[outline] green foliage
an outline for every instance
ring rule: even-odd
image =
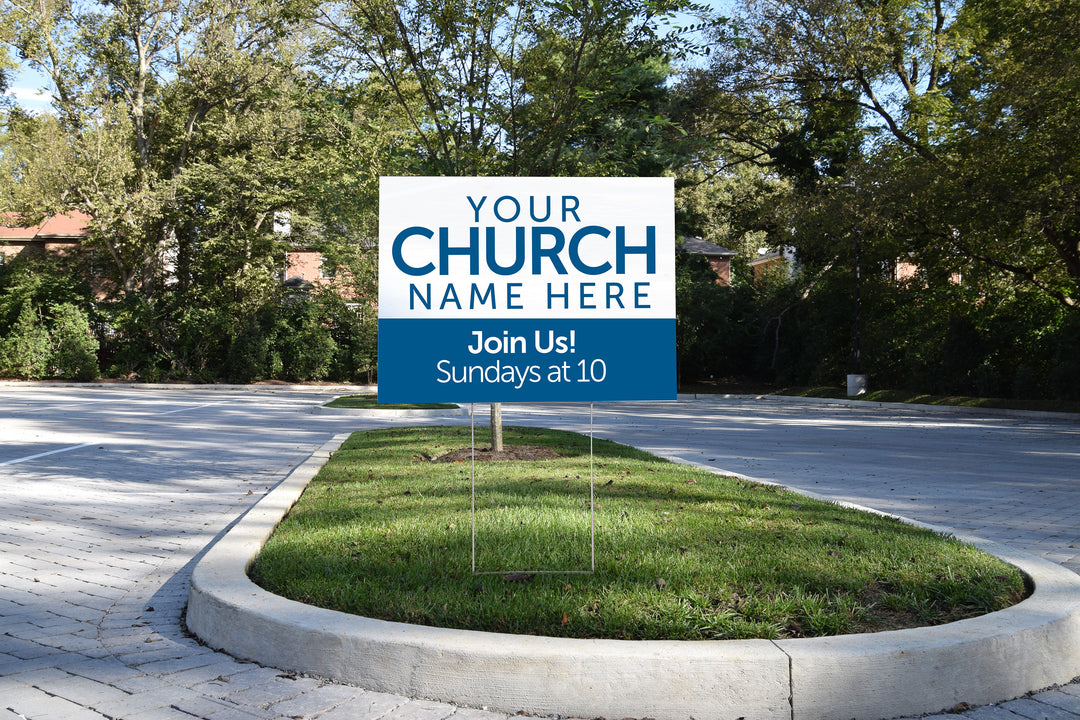
[[[955,111],[954,133],[948,139],[949,154],[957,159],[949,173],[938,174],[931,186],[947,207],[928,223],[938,241],[948,233],[954,247],[984,267],[1013,278],[1075,310],[1080,307],[1080,154],[1075,139],[1080,131],[1080,88],[1076,50],[1080,37],[1080,4],[1074,0],[1017,1],[1011,0],[976,0],[966,4],[960,17],[975,38],[972,47],[979,72],[959,72],[950,85]]]
[[[1069,314],[1047,335],[1046,354],[1047,367],[1043,397],[1059,397],[1069,400],[1080,400],[1080,360],[1080,318],[1075,314]]]
[[[717,377],[739,377],[755,374],[751,361],[758,344],[758,339],[753,320],[753,302],[750,288],[744,282],[731,287],[718,284],[716,275],[703,256],[681,254],[676,257],[676,344],[678,373],[681,380],[689,381]]]
[[[53,345],[50,363],[61,377],[82,381],[95,379],[99,373],[97,353],[99,348],[99,342],[92,332],[87,314],[73,303],[63,303],[51,310],[52,322],[51,340]]]
[[[369,384],[373,382],[377,372],[378,350],[377,314],[374,309],[363,303],[349,302],[337,291],[330,289],[321,289],[312,299],[332,339],[335,351],[329,377],[341,379],[361,380]]]
[[[314,292],[277,292],[239,318],[233,314],[239,306],[205,304],[191,295],[183,306],[135,299],[113,304],[106,309],[113,331],[106,349],[113,362],[108,370],[113,375],[132,376],[151,381],[176,379],[199,382],[253,382],[272,378],[299,382],[328,379],[343,381],[369,380],[374,370],[377,343],[375,321],[362,318],[357,310],[331,291]],[[167,335],[143,331],[147,328],[169,328]]]
[[[870,375],[873,388],[892,388],[937,395],[975,395],[997,397],[1074,399],[1080,395],[1077,354],[1077,321],[1074,313],[1042,294],[1005,287],[992,292],[949,280],[928,283],[925,275],[903,282],[896,281],[891,273],[868,273],[864,266],[860,319],[861,371]],[[805,279],[778,280],[771,284],[757,281],[747,317],[765,332],[751,340],[752,354],[741,376],[788,385],[842,385],[846,374],[854,371],[852,355],[855,329],[854,268],[847,264],[838,264],[806,290]]]
[[[97,352],[110,375],[197,380],[328,379],[373,381],[377,358],[376,288],[377,178],[400,174],[676,175],[678,231],[713,240],[739,253],[733,286],[724,288],[681,260],[677,280],[679,372],[684,381],[725,375],[792,382],[832,382],[853,368],[855,237],[862,252],[861,346],[864,369],[879,383],[928,391],[1067,396],[1080,394],[1076,341],[1080,292],[1080,94],[1076,61],[1080,8],[1078,0],[971,0],[955,6],[930,0],[856,4],[847,0],[741,0],[731,23],[698,2],[348,0],[333,8],[314,2],[231,5],[219,1],[27,5],[0,0],[0,84],[11,79],[15,58],[47,77],[56,112],[31,115],[7,99],[0,110],[0,211],[23,211],[30,220],[76,208],[92,217],[86,245],[95,251],[95,299],[76,260],[18,258],[0,270],[0,330],[8,346],[46,331],[64,356],[46,368],[29,361],[27,373],[91,375],[92,338],[68,303],[102,331]],[[319,251],[338,272],[331,286],[285,297],[280,275],[293,249]],[[761,247],[796,249],[795,272],[753,280],[743,264]],[[888,271],[900,258],[920,268],[915,279],[901,283]],[[288,214],[290,232],[275,231],[275,220]]]
[[[8,259],[0,268],[0,332],[14,324],[26,304],[39,308],[49,308],[68,303],[84,308],[90,307],[92,295],[91,288],[85,279],[87,271],[80,259],[75,256],[60,256],[50,253],[36,253],[29,249],[12,259]]]
[[[670,122],[662,110],[668,58],[696,51],[693,32],[665,31],[664,24],[682,12],[701,16],[705,25],[713,21],[710,11],[701,4],[679,0],[659,7],[619,2],[525,2],[513,4],[500,0],[442,2],[376,0],[346,3],[344,16],[332,25],[333,42],[327,59],[336,72],[360,58],[390,91],[389,98],[406,119],[419,148],[412,167],[427,174],[614,174],[653,173],[669,164],[671,145]]]
[[[59,256],[27,250],[0,268],[0,338],[0,371],[24,378],[33,379],[57,376],[81,380],[97,378],[98,370],[97,358],[98,342],[91,327],[91,289],[83,279],[86,269],[78,255]]]
[[[111,331],[109,335],[103,342],[103,356],[108,359],[104,364],[106,374],[130,380],[141,379],[148,382],[159,382],[164,374],[164,357],[156,338],[162,320],[160,311],[156,304],[139,295],[129,295],[103,306],[102,312]]]
[[[265,307],[248,317],[239,332],[231,339],[225,363],[225,377],[233,382],[246,383],[277,377],[281,372],[281,357],[274,349],[276,335],[273,308]]]
[[[871,374],[871,385],[940,393],[976,393],[1009,396],[1068,397],[1078,392],[1074,336],[1080,304],[1080,244],[1077,240],[1077,121],[1080,98],[1075,52],[1080,6],[1075,0],[973,0],[955,8],[926,0],[862,4],[838,0],[764,2],[745,0],[738,8],[739,40],[718,35],[713,65],[693,73],[681,87],[684,127],[709,135],[697,162],[683,177],[687,225],[708,230],[747,256],[737,237],[755,238],[762,247],[790,246],[797,250],[797,271],[789,281],[756,286],[755,321],[765,329],[751,368],[754,377],[788,383],[837,383],[854,368],[854,339],[859,332],[862,371]],[[734,176],[730,163],[747,161],[789,177],[791,188],[757,204],[741,202],[738,195],[718,189],[717,181]],[[857,324],[854,281],[856,244],[861,245],[861,297]],[[901,260],[917,270],[913,278],[902,280],[892,270]]]
[[[370,380],[375,369],[377,341],[374,323],[361,317],[356,309],[332,291],[321,291],[309,296],[301,293],[284,296],[281,306],[264,306],[246,320],[238,333],[232,337],[225,362],[224,375],[232,381],[249,382],[266,379],[285,379],[296,381],[331,379],[343,381]]]
[[[305,299],[293,300],[287,297],[277,346],[281,359],[283,376],[287,379],[300,382],[311,380],[321,380],[329,376],[332,369],[337,346],[317,305]]]
[[[861,110],[857,102],[859,93],[851,83],[836,88],[815,80],[810,80],[798,86],[799,102],[805,106],[805,111],[797,124],[781,132],[770,152],[770,164],[783,175],[792,179],[798,188],[812,189],[825,179],[843,177],[849,163],[859,156],[864,133],[860,126]]]
[[[50,336],[38,312],[30,303],[26,302],[5,338],[0,343],[0,372],[24,379],[39,379],[46,376],[52,351]]]

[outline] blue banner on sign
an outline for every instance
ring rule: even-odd
[[[515,402],[633,400],[675,400],[675,319],[568,319],[564,320],[520,319],[383,319],[379,320],[379,401],[386,403],[411,402]],[[383,357],[383,348],[394,348],[392,357]]]

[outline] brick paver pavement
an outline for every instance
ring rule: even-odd
[[[0,720],[108,718],[135,720],[286,718],[421,720],[502,720],[505,714],[377,693],[241,662],[206,648],[184,634],[182,619],[190,570],[208,545],[295,465],[336,432],[395,423],[310,414],[311,407],[326,400],[326,392],[298,391],[0,386],[0,699]],[[1062,421],[955,417],[734,399],[671,403],[596,406],[596,435],[636,444],[662,454],[809,489],[1007,542],[1078,569],[1080,423]],[[995,706],[967,710],[969,720],[997,718],[1080,718],[1080,690],[1076,684]],[[582,429],[588,425],[588,411],[580,406],[507,407],[507,421]]]

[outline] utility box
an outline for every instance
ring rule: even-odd
[[[847,374],[847,395],[851,397],[863,395],[867,392],[868,378],[867,374]]]

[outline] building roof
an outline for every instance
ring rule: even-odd
[[[788,246],[784,246],[779,249],[769,249],[763,248],[759,249],[759,254],[750,260],[749,263],[752,267],[769,263],[775,261],[795,262],[795,257],[794,250]]]
[[[754,266],[776,260],[780,260],[784,259],[783,254],[776,250],[754,256],[749,262],[750,266]]]
[[[48,217],[39,224],[29,226],[20,224],[20,213],[8,212],[0,213],[0,240],[30,240],[52,238],[80,238],[86,236],[86,227],[92,217],[79,211],[73,211],[69,213],[58,214]]]
[[[677,250],[684,253],[705,255],[710,256],[735,257],[736,253],[721,246],[696,236],[683,236],[681,241],[677,246]]]

